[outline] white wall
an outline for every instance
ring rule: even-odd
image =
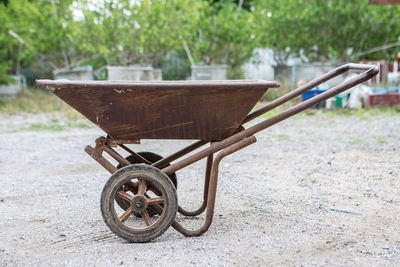
[[[246,79],[253,79],[270,80],[274,80],[274,65],[276,64],[273,55],[273,50],[266,48],[258,48],[254,50],[254,56],[246,63],[242,67],[243,71]]]

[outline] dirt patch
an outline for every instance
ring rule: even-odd
[[[0,265],[110,265],[153,265],[161,263],[167,265],[230,265],[235,263],[242,265],[400,265],[400,135],[400,116],[378,115],[371,120],[363,120],[358,117],[338,117],[320,116],[288,120],[257,135],[257,143],[224,159],[221,164],[214,221],[208,233],[196,238],[185,238],[171,228],[163,235],[152,242],[144,244],[129,244],[112,234],[102,220],[99,208],[100,193],[109,176],[96,162],[84,153],[83,148],[104,133],[96,128],[70,128],[60,131],[18,131],[18,127],[39,122],[44,124],[54,119],[43,115],[1,117],[0,182]],[[178,192],[179,203],[185,208],[194,209],[201,203],[205,161],[178,172],[179,187]],[[137,151],[150,151],[166,155],[189,143],[185,141],[144,141],[141,145],[130,146]],[[177,216],[183,224],[193,228],[202,224],[204,217],[194,219]],[[7,125],[12,125],[13,132],[7,131]]]

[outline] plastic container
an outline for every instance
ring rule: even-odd
[[[336,96],[336,108],[342,108],[347,107],[348,101],[348,94],[346,93],[341,93]]]
[[[310,99],[315,96],[325,92],[327,90],[321,90],[317,88],[316,89],[312,89],[302,94],[302,101],[306,101],[306,100]],[[322,107],[323,103],[320,103],[316,105],[312,108],[318,108]]]
[[[398,105],[400,102],[400,93],[398,93],[392,92],[394,93],[378,94],[373,94],[369,95],[368,100],[369,105],[370,107],[379,106],[391,106]]]

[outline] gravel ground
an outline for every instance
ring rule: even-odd
[[[290,119],[257,135],[257,143],[224,159],[221,164],[214,221],[207,233],[200,237],[186,238],[171,228],[159,238],[144,244],[130,244],[112,234],[102,220],[99,208],[100,192],[110,175],[83,151],[84,145],[91,144],[103,133],[96,128],[82,129],[74,128],[61,131],[28,131],[25,126],[34,123],[64,123],[62,118],[55,119],[45,115],[0,116],[0,265],[41,265],[94,265],[99,266],[122,265],[304,265],[351,265],[364,266],[373,265],[400,266],[400,116],[378,115],[367,121],[356,117],[331,117],[323,115]],[[190,210],[200,205],[205,161],[178,172],[178,189],[179,203]],[[189,143],[185,141],[162,141],[154,140],[132,147],[138,151],[151,151],[165,155]],[[202,224],[204,217],[190,219],[177,215],[182,224],[193,228]]]

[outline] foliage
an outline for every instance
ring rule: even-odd
[[[80,50],[90,53],[98,53],[103,56],[107,64],[129,65],[130,64],[150,64],[154,66],[159,66],[168,52],[181,48],[181,39],[187,39],[193,29],[192,26],[195,20],[197,9],[202,3],[183,0],[171,0],[167,2],[163,0],[143,0],[140,4],[130,1],[105,1],[97,6],[93,6],[92,0],[84,3],[82,11],[84,16],[80,45]]]
[[[162,73],[164,81],[165,80],[185,80],[188,75],[189,77],[191,72],[190,63],[187,58],[183,51],[177,51],[177,52],[169,54],[165,57],[161,64]]]
[[[227,64],[233,68],[238,67],[251,57],[253,49],[258,46],[255,29],[256,30],[254,18],[252,12],[242,8],[232,1],[220,1],[213,4],[205,4],[199,11],[199,19],[196,27],[196,32],[188,42],[195,62],[209,65],[216,64]]]
[[[299,56],[306,61],[365,59],[389,58],[395,54],[396,48],[371,54],[358,58],[357,53],[379,46],[400,41],[399,5],[369,5],[368,0],[282,0],[278,1],[274,0],[167,0],[38,0],[34,1],[18,0],[0,0],[0,83],[5,83],[9,80],[8,75],[14,73],[18,62],[25,68],[41,72],[50,72],[54,69],[69,68],[89,63],[96,69],[106,65],[150,64],[170,72],[168,78],[183,78],[188,70],[188,62],[184,45],[189,48],[195,64],[225,64],[229,65],[228,78],[242,78],[241,65],[249,59],[256,47],[272,47],[276,52],[277,57],[282,63],[291,55]],[[10,29],[24,40],[21,53],[19,41],[8,33]],[[184,65],[181,69],[177,67],[178,62]]]
[[[2,27],[0,29],[0,45],[1,43],[0,57],[2,62],[8,62],[0,67],[0,75],[4,75],[12,69],[16,70],[17,61],[21,61],[23,67],[32,65],[42,67],[49,66],[54,69],[64,67],[68,68],[72,64],[75,51],[75,47],[73,41],[73,33],[71,25],[75,23],[70,7],[73,0],[53,1],[42,0],[36,1],[12,0],[6,5],[0,4],[0,18]],[[23,41],[21,53],[18,52],[19,46],[19,41],[10,35],[9,31],[16,33]]]
[[[23,112],[36,113],[45,112],[56,113],[60,112],[66,115],[69,120],[75,120],[83,117],[80,114],[53,94],[50,93],[44,90],[36,89],[29,89],[22,92],[15,97],[0,97],[0,113],[5,114],[17,114]]]
[[[255,15],[257,19],[263,45],[282,52],[283,57],[290,55],[302,56],[309,61],[320,61],[329,59],[348,60],[354,55],[362,51],[386,44],[399,41],[400,31],[399,15],[400,11],[400,5],[370,5],[369,1],[359,0],[326,0],[322,1],[316,0],[259,0],[255,6]],[[393,49],[369,55],[368,58],[374,59],[388,58],[394,55]]]
[[[189,38],[198,20],[197,15],[198,9],[204,4],[200,1],[174,0],[167,1],[159,0],[145,0],[140,5],[138,9],[137,23],[140,24],[139,33],[141,44],[141,50],[144,51],[145,60],[154,66],[158,66],[162,59],[170,51],[176,49],[181,49],[182,45],[182,40]]]
[[[6,4],[0,3],[0,59],[0,84],[4,84],[8,83],[10,79],[7,74],[7,71],[12,67],[13,61],[15,57],[15,51],[17,51],[18,42],[11,37],[8,32],[7,26],[11,23],[8,15],[7,14],[7,9]]]

